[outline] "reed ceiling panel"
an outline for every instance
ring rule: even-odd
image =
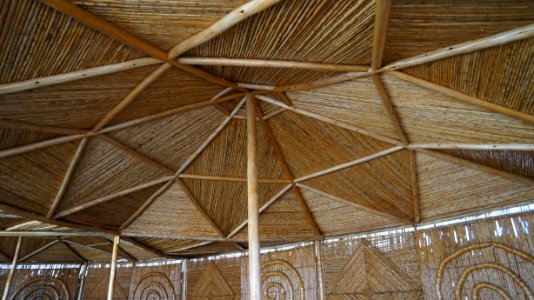
[[[139,237],[135,239],[144,244],[148,246],[163,252],[166,253],[175,252],[186,247],[194,246],[199,243],[199,241],[193,240],[183,240],[171,239],[155,238]]]
[[[239,23],[216,38],[189,51],[184,55],[191,56],[269,59],[316,62],[366,64],[370,63],[371,56],[375,6],[373,1],[369,0],[355,1],[350,0],[342,1],[314,0],[316,1],[284,1]]]
[[[152,252],[146,250],[133,244],[131,244],[127,242],[123,242],[121,241],[120,247],[131,255],[137,259],[142,260],[147,259],[153,259],[156,255]]]
[[[88,27],[36,0],[7,0],[0,3],[0,55],[0,84],[65,73],[129,60],[142,57],[142,53]]]
[[[242,120],[232,119],[226,126],[185,171],[185,173],[208,175],[239,177],[245,178],[247,175],[247,159],[246,155],[247,143],[247,134],[246,121]],[[274,150],[262,126],[257,126],[257,158],[258,178],[269,178],[273,179],[286,178],[281,165],[275,154]]]
[[[40,149],[22,154],[0,159],[0,197],[2,202],[20,208],[36,213],[43,214],[47,213],[62,183],[65,173],[69,167],[69,163],[75,152],[77,147],[77,143],[73,142]]]
[[[268,103],[264,101],[256,101],[256,103],[260,108],[264,117],[266,117],[272,114],[276,114],[285,111],[285,109],[281,107]],[[246,118],[246,105],[244,105],[238,112],[236,115],[241,116]],[[267,95],[275,99],[281,100],[277,98],[274,94],[270,93],[267,93]],[[232,106],[235,107],[236,105]],[[257,126],[260,127],[262,126]]]
[[[70,184],[59,206],[59,211],[71,208],[81,204],[131,188],[159,179],[168,174],[157,167],[142,161],[138,158],[97,137],[89,139],[79,162],[74,173]]]
[[[534,124],[489,111],[479,107],[456,100],[445,95],[397,78],[390,75],[386,75],[382,77],[387,88],[391,95],[391,100],[397,112],[401,125],[405,130],[410,141],[414,143],[501,143],[528,143],[534,141]]]
[[[65,217],[64,219],[70,221],[84,224],[95,225],[100,227],[117,229],[123,223],[132,215],[148,200],[150,196],[160,188],[164,184],[159,184],[129,194],[83,210]]]
[[[143,39],[164,50],[168,50],[177,44],[205,29],[234,9],[247,2],[246,0],[236,0],[182,1],[178,2],[172,1],[156,1],[149,0],[135,1],[109,0],[105,1],[99,0],[88,1],[84,0],[72,1],[92,13],[116,25],[134,35]]]
[[[447,150],[441,150],[444,152],[460,158],[493,168],[520,175],[532,178],[534,179],[534,151],[528,151],[498,150],[478,150],[456,149],[449,149]]]
[[[387,214],[396,216],[407,219],[413,219],[414,213],[412,195],[410,160],[408,150],[402,150],[361,164],[325,175],[304,181],[305,184],[335,196],[375,210],[381,211]]]
[[[224,120],[224,115],[212,107],[204,107],[149,122],[110,133],[112,137],[138,152],[146,156],[172,170],[178,170],[182,165],[207,139],[212,133]]]
[[[416,156],[418,176],[419,206],[422,219],[434,219],[453,215],[464,214],[474,211],[499,207],[527,201],[534,199],[534,185],[514,181],[473,169],[454,163],[442,160],[428,154],[418,152]]]
[[[50,86],[9,94],[0,95],[0,119],[63,127],[88,129],[97,123],[109,111],[114,107],[141,81],[156,67],[148,66],[140,68],[56,85]]]
[[[83,246],[76,244],[69,244],[69,246],[79,253],[81,256],[87,260],[94,261],[109,262],[111,258],[112,254],[111,253],[107,253],[103,251],[84,246]]]
[[[179,252],[178,253],[179,255],[188,256],[197,256],[214,254],[227,252],[236,251],[237,249],[235,243],[225,242],[213,242],[202,246],[193,248]]]
[[[374,230],[380,228],[386,228],[401,225],[398,220],[371,213],[354,207],[331,197],[326,196],[305,188],[301,188],[300,190],[305,201],[315,221],[324,235],[335,235]]]
[[[170,188],[161,195],[128,227],[123,231],[126,233],[135,233],[141,236],[159,235],[173,237],[218,237],[217,233],[203,217],[191,200],[178,184],[173,184]]]
[[[461,0],[429,1],[424,3],[412,0],[402,0],[392,2],[390,18],[386,39],[386,44],[384,54],[384,61],[389,62],[421,54],[429,51],[501,32],[532,23],[534,19],[534,5],[531,1],[509,0],[502,1],[498,0],[478,0],[466,2]]]
[[[1,218],[0,219],[0,227],[1,229],[5,229],[13,226],[16,225],[24,223],[28,221],[27,219],[13,217],[9,217],[5,218],[3,217]]]
[[[83,262],[74,252],[62,243],[59,242],[43,251],[38,253],[30,258],[27,259],[26,262],[38,262],[59,263],[69,263],[67,262],[75,263],[79,263]]]
[[[221,86],[213,84],[198,77],[176,68],[172,68],[166,72],[138,95],[132,103],[131,103],[110,122],[112,124],[143,116],[196,102],[210,99],[222,90]]]
[[[15,128],[0,128],[0,150],[4,150],[7,149],[26,145],[61,136],[62,135],[47,132],[33,131]]]
[[[291,112],[285,112],[267,120],[272,130],[274,135],[277,140],[293,174],[297,177],[307,175],[321,170],[330,167],[355,160],[389,148],[391,145],[385,143],[349,130],[320,121],[295,114]]]
[[[209,180],[183,179],[184,183],[199,203],[202,208],[211,218],[224,234],[227,234],[241,223],[247,219],[247,186],[246,182],[221,181]],[[269,200],[285,186],[282,184],[264,184],[260,183],[258,186],[258,203],[260,207]]]
[[[53,239],[49,238],[35,238],[23,238],[21,245],[19,256],[19,259],[22,258],[36,250],[53,241]],[[18,237],[2,237],[0,240],[0,251],[9,256],[12,257],[14,256],[16,245],[18,241]]]
[[[304,210],[292,189],[289,189],[284,195],[259,215],[259,235],[260,241],[297,241],[308,240],[318,237],[315,233],[313,225],[308,221]],[[248,226],[246,226],[232,238],[239,241],[247,241],[248,237]]]
[[[395,130],[383,103],[371,78],[359,78],[359,79],[325,87],[287,93],[295,107],[312,112],[362,128],[377,134],[393,138],[399,138]]]
[[[479,51],[452,57],[413,67],[404,69],[403,72],[450,88],[471,96],[502,106],[528,114],[534,115],[534,38],[530,38]]]

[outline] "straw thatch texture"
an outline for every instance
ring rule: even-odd
[[[425,299],[438,299],[438,289],[443,299],[456,299],[455,291],[460,284],[462,273],[466,276],[463,282],[463,288],[460,292],[461,297],[471,297],[477,284],[486,283],[497,286],[513,299],[529,299],[525,294],[525,290],[534,290],[534,255],[532,228],[534,220],[533,215],[524,215],[472,222],[468,224],[457,225],[418,232],[416,237],[421,265],[421,276],[425,293]],[[495,293],[487,289],[482,289],[478,291],[478,299],[493,299]],[[517,276],[527,285],[524,289],[513,279],[513,273]],[[507,273],[495,265],[508,269],[512,273]],[[469,271],[472,266],[479,266]]]
[[[349,239],[336,242],[321,243],[323,273],[325,285],[326,299],[412,299],[423,299],[422,294],[418,260],[415,246],[414,235],[409,233],[391,235],[366,239]]]
[[[261,255],[261,268],[262,294],[272,299],[276,299],[285,295],[286,299],[295,299],[299,300],[310,299],[318,299],[318,295],[317,276],[315,264],[314,250],[313,246],[302,246],[294,249],[283,251],[268,253]],[[241,299],[248,299],[248,264],[246,259],[243,258],[241,272]]]
[[[132,272],[129,295],[128,299],[137,300],[142,300],[159,295],[159,299],[179,299],[181,291],[181,264],[171,264],[173,265],[149,267],[139,267],[133,268]]]
[[[86,147],[72,178],[71,184],[59,206],[59,210],[65,210],[101,197],[110,195],[114,193],[162,178],[167,173],[159,168],[147,163],[100,138],[91,138]]]
[[[340,201],[336,198],[327,196],[305,188],[301,188],[301,192],[312,215],[317,224],[324,235],[333,235],[358,232],[380,228],[391,227],[402,223],[398,220],[359,209]]]
[[[210,225],[195,206],[187,194],[182,189],[179,185],[173,184],[170,188],[155,200],[142,215],[138,218],[128,227],[123,231],[127,233],[152,234],[156,236],[166,237],[183,237],[187,236],[196,237],[218,237],[217,233]]]
[[[411,185],[410,172],[410,166],[408,150],[403,150],[348,168],[329,174],[314,178],[304,181],[305,184],[340,198],[354,202],[360,205],[392,215],[410,220],[414,218],[414,214]]]
[[[87,270],[87,274],[85,280],[83,299],[92,300],[96,300],[105,299],[107,295],[107,288],[109,280],[109,268],[99,268],[90,265]],[[122,268],[120,267],[116,269],[113,300],[119,300],[128,299],[129,295],[131,276],[132,278],[132,268]]]
[[[72,142],[30,152],[15,156],[0,159],[0,195],[3,202],[18,207],[37,213],[46,214],[62,182],[65,173],[69,165],[69,160],[74,154],[78,143]],[[48,184],[38,185],[34,183],[39,182],[45,177]],[[41,162],[47,162],[45,165]]]
[[[63,243],[59,242],[49,248],[33,256],[26,261],[29,262],[38,262],[61,263],[83,263],[84,261]]]
[[[485,110],[476,106],[464,103],[434,91],[424,88],[389,75],[382,76],[385,85],[391,96],[391,100],[398,114],[402,126],[405,130],[410,141],[417,143],[424,143],[429,142],[440,143],[521,143],[534,140],[534,124]]]
[[[531,23],[534,18],[534,7],[532,3],[512,0],[498,1],[478,0],[466,2],[461,0],[450,0],[421,3],[415,3],[409,0],[392,2],[390,19],[386,39],[386,44],[384,54],[384,61],[389,62],[417,55],[426,52],[512,29]]]
[[[329,167],[355,160],[386,149],[390,147],[390,145],[363,135],[317,120],[301,116],[291,112],[286,112],[269,119],[267,122],[272,129],[274,135],[278,142],[292,172],[297,177],[307,175]]]
[[[110,136],[123,143],[129,147],[172,170],[178,170],[183,164],[200,146],[224,120],[224,115],[212,107],[205,107],[152,121],[140,125],[127,128],[111,133]]]
[[[273,204],[260,214],[259,221],[259,236],[261,241],[300,241],[312,239],[317,237],[314,232],[314,229],[307,220],[302,207],[298,203],[295,193],[290,189]],[[245,227],[233,238],[236,240],[246,241],[248,236],[247,231],[249,227]]]
[[[52,239],[40,238],[33,238],[29,239],[23,239],[19,255],[19,259],[33,252],[42,247],[48,243],[52,241]],[[16,246],[18,238],[16,237],[2,237],[0,240],[0,251],[6,255],[11,259],[14,255]],[[11,262],[11,260],[8,261]]]
[[[219,299],[240,299],[241,291],[241,262],[242,258],[232,258],[228,259],[212,261],[207,260],[203,261],[194,261],[188,262],[187,269],[187,290],[188,299],[209,299],[210,296]]]
[[[484,100],[528,114],[534,114],[534,71],[531,67],[534,55],[534,39],[527,39],[484,50],[440,60],[427,64],[405,69],[403,71],[412,75]]]
[[[148,66],[137,69],[55,85],[9,94],[0,95],[0,119],[29,122],[35,124],[87,129],[95,124],[122,99],[146,76],[156,67]]]
[[[166,239],[159,238],[135,238],[140,242],[148,246],[159,250],[165,253],[169,253],[181,251],[179,250],[182,249],[193,246],[199,244],[199,241],[191,240]]]
[[[178,252],[178,254],[187,257],[196,257],[215,254],[219,253],[223,253],[232,252],[238,250],[235,243],[223,242],[211,242],[201,246],[192,248]]]
[[[26,145],[61,136],[60,134],[56,134],[47,132],[31,131],[22,129],[12,128],[0,128],[0,150],[12,148]]]
[[[398,137],[380,98],[374,84],[370,78],[361,78],[361,79],[350,81],[326,87],[287,93],[295,107],[329,117],[370,131],[379,134],[394,138]]]
[[[7,0],[1,2],[0,9],[1,22],[0,35],[0,83],[19,81],[44,76],[59,74],[128,60],[141,57],[141,53],[105,35],[87,27],[45,5],[36,0],[19,1],[15,0]]]
[[[534,189],[531,185],[515,181],[481,171],[468,168],[462,165],[442,160],[426,153],[417,153],[416,157],[418,174],[419,204],[422,220],[464,214],[482,209],[494,208],[534,199]]]
[[[488,151],[490,150],[483,151],[479,151],[460,149],[451,149],[442,151],[464,159],[497,169],[516,174],[519,174],[527,177],[534,178],[534,151]]]
[[[164,1],[154,2],[149,0],[141,1],[84,1],[78,0],[73,2],[93,13],[115,24],[129,32],[148,41],[162,49],[166,50],[174,46],[178,43],[200,32],[232,10],[247,1],[243,0],[229,0],[221,1],[217,0],[205,1],[188,1],[177,3],[170,1]]]
[[[18,270],[15,274],[9,291],[8,299],[37,299],[41,298],[52,299],[74,299],[76,294],[77,288],[78,275],[80,270],[79,268],[68,268],[63,269]]]

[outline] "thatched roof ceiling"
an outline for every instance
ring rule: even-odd
[[[73,259],[99,259],[110,241],[98,233],[121,233],[125,240],[122,257],[144,258],[166,255],[184,256],[224,252],[246,247],[246,120],[243,97],[254,92],[259,120],[257,128],[261,241],[269,245],[426,222],[534,200],[534,3],[530,1],[388,1],[377,0],[197,1],[42,0],[0,1],[0,210],[0,227],[8,231],[64,231],[89,232],[96,235],[34,238],[23,252],[23,257],[44,246],[58,248],[32,258],[37,261],[50,261],[68,256],[46,257],[46,253],[70,253]],[[17,238],[0,238],[0,256],[11,256]]]

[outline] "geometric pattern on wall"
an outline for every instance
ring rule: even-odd
[[[228,283],[224,278],[217,267],[214,263],[210,261],[206,269],[204,270],[192,291],[191,292],[191,299],[233,299],[235,295]]]
[[[33,278],[28,280],[16,291],[11,299],[29,299],[33,300],[36,299],[67,300],[71,299],[71,296],[64,281],[54,278],[41,277],[39,278]]]
[[[165,275],[161,273],[157,272],[152,272],[143,276],[140,280],[135,287],[133,294],[133,299],[150,299],[159,300],[176,299],[173,284],[171,280]]]
[[[262,294],[268,299],[285,299],[304,300],[304,285],[299,273],[291,264],[284,260],[273,260],[262,264],[262,274],[261,278],[262,284]]]
[[[389,297],[404,299],[417,299],[421,292],[411,278],[389,259],[379,250],[370,244],[366,239],[361,239],[352,254],[345,262],[336,275],[327,283],[326,291],[328,299],[353,299],[353,297],[375,299],[381,295],[389,294]]]

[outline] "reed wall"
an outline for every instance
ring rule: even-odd
[[[534,281],[534,213],[523,214],[478,220],[468,218],[452,225],[423,226],[417,229],[410,227],[388,232],[348,236],[340,238],[268,249],[262,252],[262,291],[265,299],[503,299],[533,299]],[[169,261],[118,265],[113,299],[182,299],[185,294],[187,299],[248,299],[248,274],[246,253],[238,253],[181,261]],[[41,294],[54,299],[76,299],[83,280],[83,299],[105,299],[109,277],[109,264],[91,264],[87,267],[68,265],[37,265],[25,264],[17,268],[8,299],[31,299]],[[10,266],[2,265],[0,269],[0,283],[4,283]]]

